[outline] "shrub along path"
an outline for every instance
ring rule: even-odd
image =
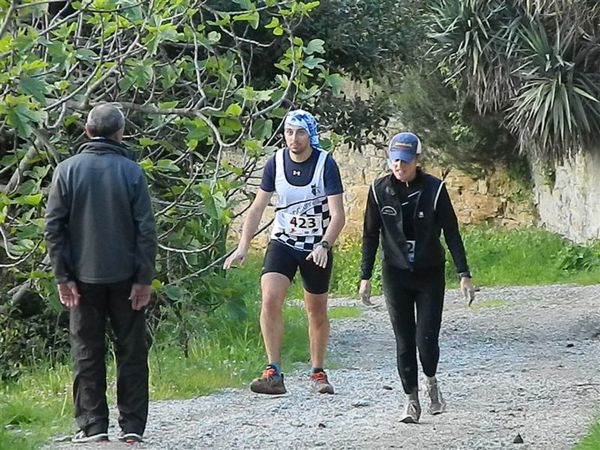
[[[182,401],[152,402],[146,443],[135,446],[141,449],[287,449],[291,448],[374,449],[394,448],[417,449],[482,449],[505,448],[532,449],[570,449],[584,435],[600,409],[600,341],[600,286],[557,286],[518,288],[486,288],[481,291],[475,307],[468,309],[455,290],[448,292],[441,342],[442,350],[439,379],[448,404],[448,412],[439,416],[423,415],[420,425],[399,424],[402,394],[396,370],[392,333],[381,297],[374,299],[375,307],[360,307],[364,313],[358,318],[333,321],[330,354],[338,369],[330,370],[330,379],[338,391],[333,397],[310,394],[304,373],[291,371],[286,381],[289,393],[279,397],[258,396],[246,390],[228,389],[213,395]],[[355,300],[337,299],[330,302],[335,305],[357,305]],[[110,443],[102,449],[123,448],[122,444]],[[72,448],[67,444],[55,445],[51,448]]]

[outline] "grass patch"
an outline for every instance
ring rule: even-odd
[[[337,319],[352,318],[356,318],[360,317],[361,313],[360,309],[353,307],[334,307],[329,309],[328,313],[328,317],[333,320]]]
[[[513,286],[559,284],[592,284],[600,281],[600,243],[589,246],[578,246],[553,233],[536,228],[508,229],[484,226],[463,227],[462,234],[475,284],[479,286]],[[358,238],[344,240],[343,244],[336,248],[331,286],[332,296],[357,296],[360,273],[361,243]],[[456,269],[448,251],[446,257],[446,279],[448,288],[456,288],[458,284]],[[381,295],[381,274],[380,259],[378,257],[372,279],[373,295]],[[302,296],[301,284],[296,280],[289,294],[298,298]]]
[[[471,306],[471,308],[475,309],[496,308],[500,308],[505,307],[509,305],[509,302],[505,300],[499,299],[489,299],[491,300],[482,301],[478,301],[474,302]]]
[[[70,366],[59,364],[52,367],[37,367],[26,373],[16,382],[5,385],[1,388],[0,413],[0,449],[25,450],[38,448],[51,437],[63,432],[71,422],[73,413],[71,387],[71,377]]]
[[[266,363],[266,358],[258,320],[259,309],[255,306],[245,322],[230,321],[224,322],[220,328],[206,329],[201,336],[194,338],[188,346],[188,357],[184,357],[182,350],[171,345],[159,346],[151,351],[150,361],[151,371],[151,395],[153,399],[187,398],[208,394],[224,387],[241,387],[254,377],[258,376]],[[288,368],[297,363],[303,363],[309,360],[307,324],[304,310],[297,306],[286,306],[284,310],[285,330],[282,352],[282,367]]]
[[[469,259],[477,284],[489,286],[500,285],[513,285],[576,284],[589,283],[599,279],[600,271],[600,259],[592,247],[586,247],[575,245],[557,235],[540,229],[530,228],[515,230],[507,230],[484,227],[468,228],[464,237]]]
[[[486,226],[463,227],[462,234],[475,284],[479,286],[512,286],[558,284],[594,284],[600,280],[600,244],[589,246],[578,246],[553,233],[535,228],[524,228],[511,230]],[[360,238],[346,238],[342,245],[336,247],[331,285],[331,296],[357,296],[360,275],[361,247]],[[446,272],[447,287],[455,289],[458,285],[456,271],[451,255],[447,251]],[[381,295],[381,265],[379,256],[376,261],[372,281],[372,295]],[[303,294],[301,280],[297,276],[290,290],[290,298],[301,298]]]
[[[583,438],[581,442],[577,444],[574,448],[574,450],[595,450],[600,449],[600,418],[592,426],[588,435]]]
[[[463,236],[470,266],[474,276],[475,284],[483,286],[506,286],[560,284],[587,284],[600,280],[600,254],[595,246],[585,247],[575,245],[555,234],[535,228],[527,228],[511,230],[489,227],[471,227],[465,229]],[[455,270],[451,261],[447,261],[446,270],[449,286],[453,287],[457,285]]]
[[[183,316],[192,331],[186,346],[186,357],[180,343],[172,334],[180,324],[175,321],[157,335],[150,353],[151,399],[187,398],[210,393],[221,388],[242,386],[257,375],[265,363],[265,354],[258,321],[260,300],[259,279],[263,254],[250,255],[244,267],[228,272],[223,282],[227,288],[231,287],[232,299],[210,315],[198,314],[198,318]],[[551,233],[535,229],[510,230],[474,227],[464,229],[463,235],[475,282],[479,286],[569,283],[582,284],[597,283],[600,278],[600,246],[576,246]],[[0,387],[0,449],[20,450],[37,448],[50,437],[73,430],[70,364],[57,363],[34,367],[17,381]],[[285,370],[308,368],[309,355],[306,316],[304,308],[287,301],[284,313],[285,331],[282,362]],[[355,296],[358,288],[361,256],[359,239],[348,239],[336,249],[332,282],[332,296]],[[600,424],[596,424],[577,450],[600,448]],[[330,308],[329,317],[335,319],[360,317],[360,309],[352,307]],[[114,361],[109,357],[109,401],[115,401]],[[372,281],[374,295],[381,294],[381,267],[377,262]],[[474,308],[499,308],[508,304],[503,299],[474,303]],[[288,297],[298,299],[304,295],[299,275],[292,285]],[[453,263],[447,262],[448,287],[456,287],[457,283]],[[335,368],[335,361],[330,361],[328,367]]]

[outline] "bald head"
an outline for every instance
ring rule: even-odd
[[[123,114],[119,108],[113,104],[106,103],[95,106],[88,115],[86,123],[86,130],[89,137],[103,137],[112,139],[120,142],[122,138],[125,124],[125,120]]]

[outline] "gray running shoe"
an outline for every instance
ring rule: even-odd
[[[400,421],[404,423],[418,423],[421,413],[421,408],[418,400],[413,400],[407,399],[403,414]]]
[[[118,436],[118,440],[122,442],[130,444],[143,442],[143,438],[141,434],[136,433],[132,432],[127,432],[121,431],[119,435]]]
[[[429,397],[431,402],[428,410],[429,414],[433,415],[437,415],[445,412],[446,408],[446,403],[444,400],[436,379],[434,377],[433,381],[427,380],[425,384],[427,393]]]
[[[79,430],[71,439],[71,443],[91,443],[108,441],[108,433],[104,432],[94,433],[87,434],[84,430]]]
[[[313,383],[313,388],[315,392],[323,394],[334,394],[334,390],[333,386],[329,383],[328,378],[325,372],[319,372],[315,373],[308,374]]]
[[[267,366],[263,372],[261,377],[256,379],[251,382],[250,387],[251,391],[257,393],[275,395],[287,393],[284,383],[284,378],[283,374],[277,375],[276,369],[271,366]]]

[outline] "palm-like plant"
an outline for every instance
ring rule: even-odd
[[[600,132],[600,74],[597,69],[600,52],[600,46],[588,35],[581,33],[581,29],[568,21],[563,25],[560,21],[553,19],[555,26],[551,28],[537,17],[523,25],[519,34],[520,42],[520,59],[522,63],[517,72],[522,84],[509,109],[507,117],[510,127],[518,136],[522,144],[527,145],[536,156],[547,157],[557,159],[576,150],[581,145],[587,146],[588,140]]]
[[[587,148],[590,140],[600,132],[600,6],[596,1],[537,0],[438,0],[432,8],[429,24],[430,35],[433,39],[432,53],[439,58],[439,62],[450,74],[450,79],[459,80],[466,88],[467,94],[474,97],[477,108],[482,112],[493,111],[506,113],[507,125],[519,139],[521,149],[543,159],[559,159],[582,147]]]
[[[440,62],[447,72],[447,81],[464,84],[468,94],[473,96],[478,109],[483,112],[489,110],[501,110],[517,90],[516,80],[512,72],[511,58],[514,51],[514,41],[515,27],[511,25],[516,21],[514,12],[506,2],[501,0],[438,0],[432,4],[429,19],[429,36],[435,42],[430,51]]]

